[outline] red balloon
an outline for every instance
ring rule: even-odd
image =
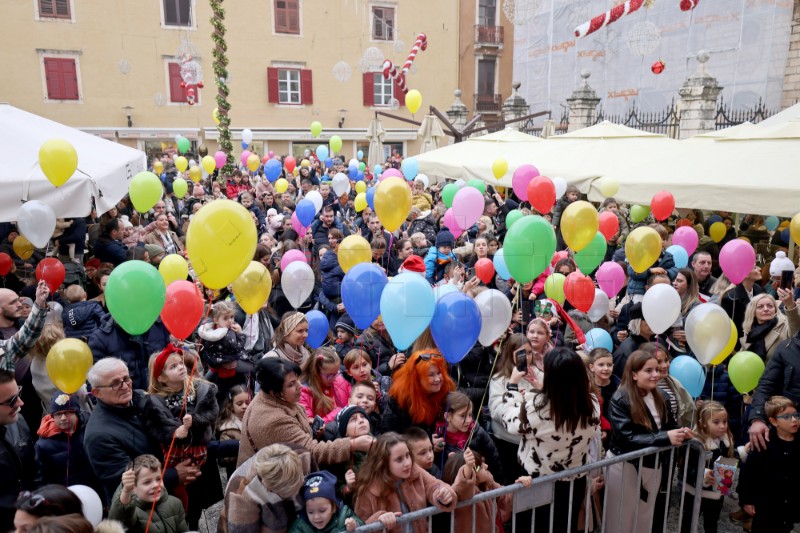
[[[65,268],[62,262],[55,258],[47,258],[38,263],[35,274],[38,281],[44,280],[46,283],[51,293],[55,293],[64,281],[66,273]]]
[[[177,338],[182,340],[188,338],[197,326],[203,316],[204,308],[203,300],[197,288],[193,283],[186,280],[179,280],[171,283],[167,286],[165,303],[160,315],[163,323],[170,333]]]
[[[583,312],[588,312],[592,305],[595,294],[595,287],[590,277],[578,272],[573,272],[567,276],[564,286],[564,292],[567,301],[577,309]]]
[[[692,226],[692,224],[690,220],[685,218],[681,218],[676,224],[676,228],[682,227],[685,226]]]
[[[675,208],[675,200],[673,195],[668,191],[660,191],[655,193],[651,201],[651,212],[657,221],[661,221],[665,220],[670,216],[671,216]]]
[[[609,211],[605,211],[599,215],[599,230],[607,240],[611,239],[619,230],[619,220],[615,213]]]
[[[12,270],[13,264],[11,257],[6,253],[0,253],[0,276],[5,276]]]
[[[475,273],[478,278],[485,284],[489,284],[493,278],[495,274],[494,266],[492,260],[486,258],[482,258],[477,261],[475,265]]]
[[[555,203],[556,200],[555,187],[551,179],[545,176],[540,175],[535,177],[528,183],[527,190],[527,197],[532,207],[542,214],[549,212]]]
[[[551,261],[551,266],[555,266],[557,262],[561,260],[562,259],[567,258],[569,254],[566,250],[561,250],[563,251],[559,251],[555,252],[553,257]]]
[[[652,64],[651,69],[652,72],[657,75],[661,74],[664,71],[666,67],[665,62],[662,60],[658,60]]]
[[[296,162],[294,157],[292,156],[287,156],[284,160],[284,165],[288,173],[292,173],[296,166]]]

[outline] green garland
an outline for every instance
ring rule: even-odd
[[[217,103],[219,123],[218,125],[220,150],[226,154],[227,162],[219,172],[219,179],[224,182],[224,177],[232,174],[234,170],[233,146],[231,142],[229,113],[231,106],[228,101],[229,89],[227,84],[228,74],[227,68],[228,60],[226,55],[227,47],[225,40],[224,11],[222,7],[223,0],[210,0],[210,5],[213,12],[211,23],[213,28],[212,39],[215,45],[212,54],[214,59],[213,66],[214,75],[218,90],[216,98]]]

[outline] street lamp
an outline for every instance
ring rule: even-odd
[[[127,120],[127,127],[130,127],[129,128],[133,126],[132,115],[131,113],[134,108],[130,106],[126,106],[122,108],[126,116]]]

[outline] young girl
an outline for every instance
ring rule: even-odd
[[[602,416],[608,420],[608,412],[611,399],[616,391],[619,387],[620,381],[618,377],[613,375],[613,356],[606,348],[595,348],[589,354],[589,369],[592,374],[594,383],[600,390],[602,401]]]
[[[242,419],[251,399],[251,395],[248,389],[240,384],[231,388],[224,403],[217,421],[216,431],[217,439],[222,441],[227,440],[240,440],[242,429]],[[219,466],[224,466],[230,470],[229,475],[236,468],[236,457],[226,458],[219,458]]]
[[[220,301],[213,304],[210,314],[212,319],[198,327],[198,335],[203,341],[201,354],[204,361],[210,369],[212,382],[216,384],[219,390],[220,398],[225,398],[232,387],[246,383],[252,366],[245,359],[245,337],[239,324],[234,321],[235,309],[234,305],[225,301]]]
[[[356,478],[356,491],[355,510],[357,515],[366,518],[365,523],[381,522],[388,533],[401,533],[409,530],[397,524],[396,519],[404,512],[416,511],[433,505],[447,512],[452,512],[457,502],[457,495],[451,486],[436,479],[413,462],[407,442],[397,433],[390,432],[380,436],[375,442]],[[424,533],[428,531],[428,523],[424,520],[418,520],[411,523],[411,530],[415,533]]]
[[[723,405],[715,401],[705,401],[699,411],[697,422],[694,429],[697,438],[702,442],[704,450],[711,453],[711,457],[707,459],[704,477],[700,513],[703,517],[704,529],[706,533],[716,533],[719,519],[724,501],[724,496],[720,492],[713,490],[714,482],[714,465],[719,457],[735,457],[744,460],[750,448],[750,443],[735,449],[734,440],[728,425],[728,414]],[[694,484],[697,476],[696,467],[698,460],[698,449],[690,447],[685,489],[683,516],[681,528],[681,533],[688,533],[690,530],[695,489]]]
[[[550,342],[551,334],[550,326],[545,319],[537,317],[531,320],[527,327],[526,336],[531,345],[532,353],[531,365],[529,365],[529,372],[532,379],[528,381],[536,382],[541,385],[544,377],[543,371],[545,354],[553,348],[553,344]]]
[[[213,439],[213,430],[219,411],[216,399],[216,386],[198,378],[189,378],[185,364],[183,351],[170,343],[163,351],[151,357],[149,363],[150,376],[147,401],[144,410],[145,428],[149,436],[160,444],[166,459],[171,446],[171,449],[166,467],[173,467],[189,459],[196,465],[200,466],[205,463],[208,443]],[[179,486],[175,495],[181,499],[186,509],[188,501],[184,486]]]
[[[468,449],[478,452],[484,458],[493,478],[502,481],[504,479],[500,457],[496,447],[490,436],[480,425],[476,425],[473,419],[473,404],[467,395],[461,392],[453,392],[448,395],[447,409],[445,413],[446,425],[444,432],[445,446],[440,463],[444,472],[444,463],[451,454],[463,452]]]
[[[300,404],[304,407],[309,420],[313,421],[316,416],[321,417],[325,423],[334,420],[340,409],[348,405],[351,386],[339,372],[341,363],[339,357],[333,349],[328,347],[318,349],[315,354],[304,362],[300,379],[303,384],[300,400]]]

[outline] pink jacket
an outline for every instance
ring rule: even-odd
[[[336,407],[321,417],[327,423],[335,419],[339,411],[349,403],[350,392],[352,387],[340,373],[335,379],[331,388],[325,394],[333,400]],[[312,393],[307,384],[304,384],[302,389],[299,403],[304,408],[309,420],[313,420],[315,416],[314,402]]]
[[[548,267],[540,276],[535,279],[531,292],[537,297],[543,293],[545,289],[545,283],[548,276],[552,273],[552,267]]]

